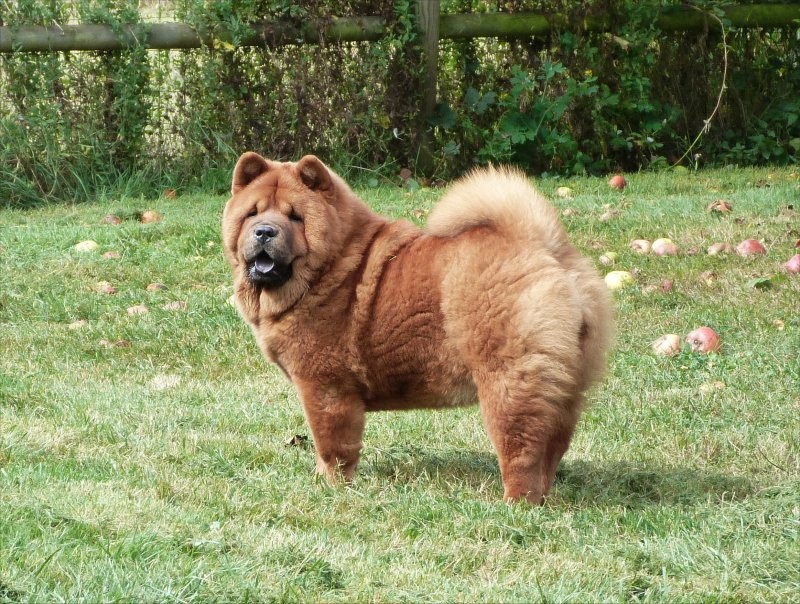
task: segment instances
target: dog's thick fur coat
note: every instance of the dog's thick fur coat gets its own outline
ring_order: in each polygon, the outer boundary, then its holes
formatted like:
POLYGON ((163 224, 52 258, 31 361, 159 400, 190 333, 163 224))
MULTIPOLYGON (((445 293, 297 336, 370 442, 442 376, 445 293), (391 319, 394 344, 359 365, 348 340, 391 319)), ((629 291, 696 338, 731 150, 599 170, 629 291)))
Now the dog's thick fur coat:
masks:
POLYGON ((330 478, 352 480, 359 457, 366 411, 479 404, 486 429, 498 455, 506 499, 540 502, 551 488, 557 465, 569 445, 587 390, 603 373, 612 324, 608 290, 591 264, 570 244, 554 210, 521 173, 508 169, 479 169, 455 184, 433 209, 424 232, 407 221, 392 221, 371 211, 338 176, 312 155, 293 163, 277 163, 246 152, 234 169, 232 195, 222 216, 225 254, 233 269, 237 304, 266 357, 278 365, 295 385, 315 441, 318 471, 330 478))

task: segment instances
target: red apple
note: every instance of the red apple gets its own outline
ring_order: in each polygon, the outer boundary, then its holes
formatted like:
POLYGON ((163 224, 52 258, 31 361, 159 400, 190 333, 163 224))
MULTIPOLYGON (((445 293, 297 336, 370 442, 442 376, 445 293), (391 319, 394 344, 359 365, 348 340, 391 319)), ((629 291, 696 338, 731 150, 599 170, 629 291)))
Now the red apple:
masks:
POLYGON ((623 190, 627 184, 624 177, 620 174, 616 174, 609 179, 608 184, 612 189, 623 190))
POLYGON ((758 240, 752 239, 747 239, 736 245, 736 252, 742 256, 749 256, 766 254, 766 249, 758 240))
POLYGON ((703 326, 696 329, 689 333, 686 337, 686 342, 690 345, 692 352, 698 352, 703 354, 707 354, 719 351, 721 345, 720 338, 714 330, 708 327, 703 326))
POLYGON ((784 265, 787 271, 792 274, 800 274, 800 254, 796 254, 790 258, 784 265))

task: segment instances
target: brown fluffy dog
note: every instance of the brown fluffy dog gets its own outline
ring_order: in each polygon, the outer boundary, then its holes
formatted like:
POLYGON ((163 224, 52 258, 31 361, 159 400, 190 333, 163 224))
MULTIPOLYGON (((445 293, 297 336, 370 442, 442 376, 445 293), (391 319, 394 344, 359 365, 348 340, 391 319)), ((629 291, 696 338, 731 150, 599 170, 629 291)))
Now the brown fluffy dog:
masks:
POLYGON ((558 463, 568 447, 588 387, 602 376, 611 328, 609 292, 593 267, 569 242, 555 212, 520 173, 505 169, 478 170, 455 184, 432 211, 425 232, 405 221, 392 221, 371 211, 338 176, 312 155, 293 163, 271 162, 254 153, 244 153, 234 169, 231 197, 222 215, 225 252, 233 270, 237 304, 267 358, 279 366, 295 385, 314 438, 318 471, 334 481, 340 474, 351 481, 359 458, 366 411, 479 404, 485 425, 499 459, 505 498, 541 502, 550 489, 558 463))

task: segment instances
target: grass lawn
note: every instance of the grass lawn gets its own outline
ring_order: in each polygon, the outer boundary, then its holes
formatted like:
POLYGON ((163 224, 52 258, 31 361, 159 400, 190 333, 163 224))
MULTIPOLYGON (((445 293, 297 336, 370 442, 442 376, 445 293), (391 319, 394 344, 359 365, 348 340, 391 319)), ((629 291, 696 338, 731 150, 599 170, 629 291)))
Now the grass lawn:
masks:
MULTIPOLYGON (((80 206, 0 211, 0 602, 86 601, 629 601, 796 601, 800 586, 800 275, 753 286, 752 279, 780 275, 800 236, 800 180, 796 170, 729 170, 631 175, 625 193, 610 191, 604 178, 540 182, 548 196, 560 185, 571 186, 575 198, 554 200, 575 243, 595 260, 606 250, 619 254, 613 269, 636 270, 636 286, 616 292, 618 331, 607 380, 595 392, 545 506, 504 505, 498 467, 476 407, 440 412, 418 411, 369 415, 359 476, 352 488, 330 487, 313 477, 314 458, 300 406, 290 384, 260 356, 249 330, 226 301, 233 291, 217 234, 224 197, 203 195, 149 200, 124 199, 80 206), (721 355, 655 357, 649 344, 664 332, 684 335, 701 324, 714 328, 724 340, 721 355), (746 238, 760 239, 769 252, 762 257, 707 256, 704 249, 713 242, 737 243, 746 238), (682 248, 677 257, 639 256, 627 247, 631 239, 669 237, 682 248), (731 200, 733 212, 720 218, 705 211, 710 201, 731 200), (156 209, 164 220, 141 225, 136 212, 156 209), (100 245, 95 252, 76 252, 75 243, 91 239, 100 245), (118 226, 101 222, 112 211, 123 219, 118 226), (148 313, 128 314, 135 305, 146 305, 148 313), (102 280, 117 292, 103 293, 102 280), (147 290, 156 281, 167 289, 147 290)), ((359 192, 379 211, 421 222, 441 190, 363 189, 359 192)))

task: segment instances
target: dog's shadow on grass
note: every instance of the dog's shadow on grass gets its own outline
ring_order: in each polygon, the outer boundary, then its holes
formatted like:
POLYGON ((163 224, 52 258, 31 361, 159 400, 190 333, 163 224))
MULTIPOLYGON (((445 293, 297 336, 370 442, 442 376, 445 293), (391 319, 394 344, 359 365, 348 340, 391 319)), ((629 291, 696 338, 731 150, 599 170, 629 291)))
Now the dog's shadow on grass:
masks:
POLYGON ((680 505, 702 504, 711 501, 731 501, 745 499, 755 491, 755 487, 749 479, 731 474, 707 471, 691 467, 660 467, 643 463, 621 462, 593 462, 577 460, 563 462, 557 472, 553 492, 558 498, 571 503, 601 502, 605 505, 619 505, 631 508, 647 506, 655 504, 680 505))
MULTIPOLYGON (((605 506, 616 505, 632 508, 661 504, 674 505, 690 505, 713 501, 729 501, 745 499, 755 491, 755 486, 745 477, 709 471, 687 466, 664 468, 645 463, 566 460, 559 466, 551 495, 553 500, 578 505, 601 503, 605 506)), ((385 477, 396 482, 418 484, 428 482, 449 489, 456 484, 459 488, 481 491, 496 489, 498 496, 503 495, 497 458, 489 453, 431 450, 414 447, 393 448, 382 450, 362 461, 361 472, 385 477)))

